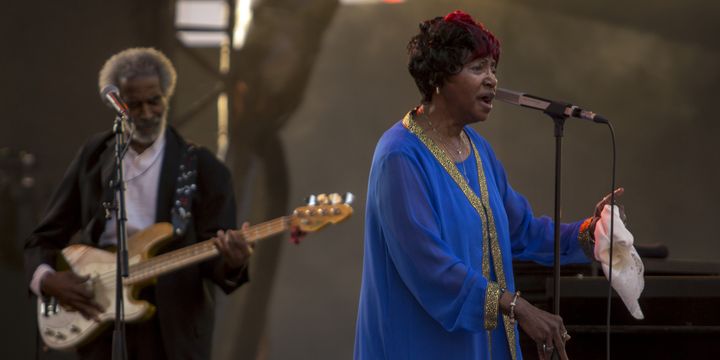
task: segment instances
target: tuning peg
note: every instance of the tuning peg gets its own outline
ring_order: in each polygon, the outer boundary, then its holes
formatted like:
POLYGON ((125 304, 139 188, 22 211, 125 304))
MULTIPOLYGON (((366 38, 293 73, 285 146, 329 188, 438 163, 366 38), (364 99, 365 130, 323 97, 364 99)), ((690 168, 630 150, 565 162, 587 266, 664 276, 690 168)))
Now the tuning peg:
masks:
POLYGON ((321 194, 317 195, 317 203, 322 205, 326 205, 330 203, 329 199, 327 195, 323 193, 324 194, 321 194))
POLYGON ((346 192, 344 199, 344 203, 347 204, 351 204, 354 200, 354 195, 350 192, 346 192))
POLYGON ((335 205, 342 203, 343 199, 338 193, 333 193, 329 195, 330 204, 335 205))
POLYGON ((306 198, 306 204, 310 206, 315 206, 317 203, 317 198, 316 196, 311 194, 310 196, 306 198))

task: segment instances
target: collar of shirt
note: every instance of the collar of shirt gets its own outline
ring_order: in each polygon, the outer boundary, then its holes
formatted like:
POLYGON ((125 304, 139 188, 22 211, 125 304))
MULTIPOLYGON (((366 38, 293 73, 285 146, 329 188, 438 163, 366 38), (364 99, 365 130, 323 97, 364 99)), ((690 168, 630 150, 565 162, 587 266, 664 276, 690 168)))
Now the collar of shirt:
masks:
POLYGON ((124 174, 124 180, 127 182, 141 175, 149 169, 163 154, 166 141, 165 136, 165 131, 163 131, 152 145, 139 154, 131 147, 128 150, 123 160, 124 174))

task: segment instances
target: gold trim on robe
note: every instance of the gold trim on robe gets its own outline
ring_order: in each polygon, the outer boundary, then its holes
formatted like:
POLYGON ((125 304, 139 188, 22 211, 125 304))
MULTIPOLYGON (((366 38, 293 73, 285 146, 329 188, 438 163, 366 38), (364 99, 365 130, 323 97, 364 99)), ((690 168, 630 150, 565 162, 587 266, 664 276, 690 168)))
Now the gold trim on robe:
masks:
MULTIPOLYGON (((499 307, 500 288, 507 289, 507 282, 505 276, 502 255, 498 240, 493 213, 490 206, 488 189, 481 160, 477 148, 468 135, 471 144, 476 162, 481 196, 480 198, 474 193, 458 170, 454 163, 440 147, 424 134, 423 130, 414 120, 414 111, 409 111, 401 122, 406 128, 420 139, 454 180, 463 192, 483 221, 482 245, 483 249, 482 272, 488 282, 485 297, 485 327, 489 334, 496 327, 499 307), (490 264, 489 257, 491 253, 497 280, 497 285, 490 280, 490 264)), ((508 316, 503 314, 503 321, 510 353, 513 360, 517 359, 516 350, 516 336, 515 329, 508 316)), ((488 344, 492 343, 489 337, 488 344)))

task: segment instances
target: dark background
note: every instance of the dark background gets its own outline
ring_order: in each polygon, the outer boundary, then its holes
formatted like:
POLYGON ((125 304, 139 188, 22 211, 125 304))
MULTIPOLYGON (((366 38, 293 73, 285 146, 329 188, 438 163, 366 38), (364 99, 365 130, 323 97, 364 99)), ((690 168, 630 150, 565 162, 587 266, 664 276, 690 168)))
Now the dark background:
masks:
MULTIPOLYGON (((288 163, 289 211, 309 193, 351 191, 356 194, 355 215, 348 221, 311 236, 299 247, 284 244, 269 306, 265 356, 271 359, 338 359, 351 357, 362 260, 362 232, 366 181, 374 146, 381 133, 404 115, 420 98, 405 67, 405 46, 420 20, 461 8, 486 24, 501 40, 500 86, 575 103, 603 114, 613 122, 617 136, 617 182, 627 189, 623 199, 637 244, 665 243, 672 259, 716 261, 720 251, 716 217, 720 182, 716 85, 720 84, 717 2, 706 0, 576 2, 572 1, 423 1, 396 4, 339 5, 325 33, 301 103, 279 133, 288 163)), ((35 153, 36 163, 30 170, 36 180, 32 187, 21 187, 15 171, 7 172, 1 198, 6 232, 2 239, 1 283, 5 285, 1 318, 6 320, 0 332, 0 357, 22 359, 32 357, 34 319, 18 264, 20 232, 14 224, 18 214, 38 213, 78 147, 91 134, 111 127, 112 114, 97 100, 97 73, 107 57, 126 47, 154 46, 166 51, 178 66, 179 84, 173 112, 180 112, 195 95, 211 83, 173 43, 172 2, 128 0, 120 4, 86 1, 6 2, 0 16, 4 52, 0 59, 2 119, 0 123, 0 147, 35 153)), ((490 141, 507 170, 512 185, 528 197, 537 213, 552 213, 554 141, 551 122, 540 113, 496 103, 489 121, 474 127, 490 141)), ((571 221, 588 216, 594 205, 610 188, 610 139, 607 127, 569 119, 566 127, 563 170, 564 218, 571 221)), ((184 136, 215 149, 214 111, 206 111, 179 127, 184 136)), ((230 345, 241 323, 219 320, 216 333, 216 359, 239 358, 230 345)), ((218 297, 218 312, 226 320, 239 293, 229 297, 218 297)), ((255 197, 251 206, 265 207, 262 197, 255 197)), ((7 168, 18 169, 13 160, 4 160, 7 168)), ((282 71, 283 62, 269 68, 282 71)), ((212 59, 213 50, 204 51, 212 59)))

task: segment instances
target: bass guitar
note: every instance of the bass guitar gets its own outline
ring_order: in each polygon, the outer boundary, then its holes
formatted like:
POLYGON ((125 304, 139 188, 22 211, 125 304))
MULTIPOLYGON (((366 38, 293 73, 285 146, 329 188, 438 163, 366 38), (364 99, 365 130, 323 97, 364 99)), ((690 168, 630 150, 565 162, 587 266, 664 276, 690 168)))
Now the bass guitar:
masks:
MULTIPOLYGON (((102 330, 115 321, 116 277, 116 254, 87 245, 75 244, 62 249, 62 255, 72 271, 81 276, 89 275, 88 285, 94 293, 94 299, 104 310, 98 317, 99 321, 84 318, 79 312, 65 309, 52 298, 49 302, 38 298, 38 322, 40 334, 45 344, 50 348, 58 350, 70 350, 88 342, 102 330)), ((150 284, 159 276, 218 256, 219 252, 211 239, 156 256, 151 255, 173 238, 173 226, 168 223, 157 223, 135 234, 128 239, 129 276, 123 279, 124 318, 125 322, 138 322, 149 318, 154 314, 155 308, 151 303, 135 298, 141 288, 150 284)), ((353 194, 347 193, 344 198, 338 194, 310 196, 310 204, 295 209, 291 215, 281 217, 252 226, 246 230, 232 230, 241 233, 248 242, 253 243, 296 227, 305 232, 315 232, 329 224, 341 222, 350 216, 353 210, 350 204, 353 194)))

